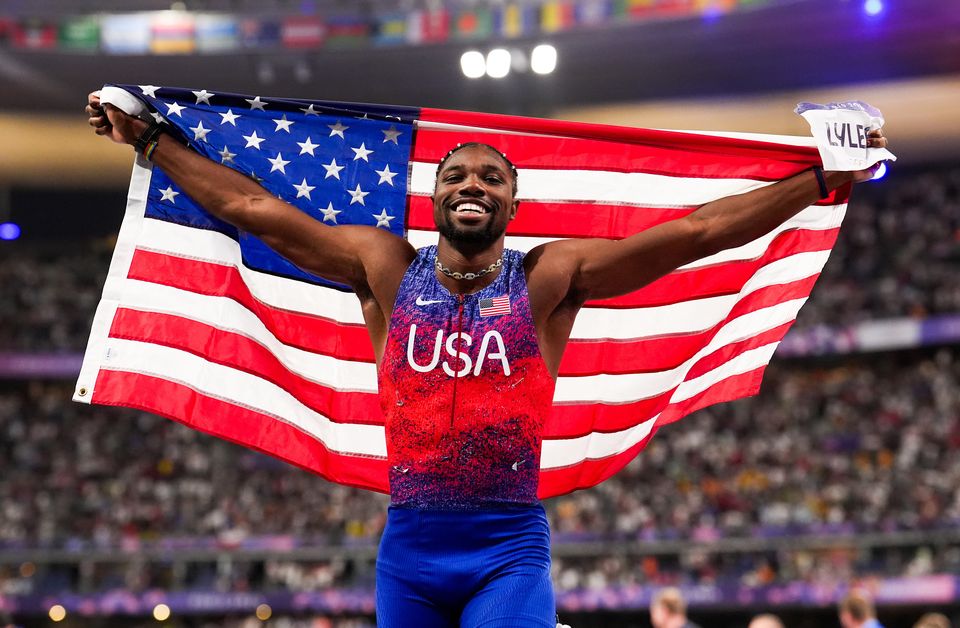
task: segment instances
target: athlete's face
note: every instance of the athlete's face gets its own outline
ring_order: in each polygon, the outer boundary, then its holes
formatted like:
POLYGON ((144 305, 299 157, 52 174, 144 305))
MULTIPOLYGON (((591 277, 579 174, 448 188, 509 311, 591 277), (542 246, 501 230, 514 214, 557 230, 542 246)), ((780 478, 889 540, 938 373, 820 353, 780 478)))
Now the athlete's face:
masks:
POLYGON ((510 220, 516 215, 518 201, 514 198, 510 168, 501 156, 488 148, 478 146, 465 148, 457 151, 447 160, 438 174, 434 197, 434 220, 442 236, 452 242, 464 242, 484 245, 494 243, 502 237, 510 220))

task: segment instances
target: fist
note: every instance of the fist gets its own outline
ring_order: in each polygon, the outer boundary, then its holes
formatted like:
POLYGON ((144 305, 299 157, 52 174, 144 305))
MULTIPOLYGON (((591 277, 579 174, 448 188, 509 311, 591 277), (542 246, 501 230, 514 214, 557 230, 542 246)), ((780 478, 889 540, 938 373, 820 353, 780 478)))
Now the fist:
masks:
MULTIPOLYGON (((868 148, 885 148, 887 145, 887 140, 883 134, 881 129, 877 129, 869 132, 867 136, 867 144, 868 148)), ((871 180, 883 162, 879 162, 869 168, 851 173, 853 177, 853 182, 858 183, 871 180)))
POLYGON ((106 136, 118 143, 132 144, 148 125, 143 121, 127 114, 109 104, 102 105, 100 101, 100 92, 96 91, 89 94, 85 110, 89 117, 88 123, 92 126, 97 135, 106 136))

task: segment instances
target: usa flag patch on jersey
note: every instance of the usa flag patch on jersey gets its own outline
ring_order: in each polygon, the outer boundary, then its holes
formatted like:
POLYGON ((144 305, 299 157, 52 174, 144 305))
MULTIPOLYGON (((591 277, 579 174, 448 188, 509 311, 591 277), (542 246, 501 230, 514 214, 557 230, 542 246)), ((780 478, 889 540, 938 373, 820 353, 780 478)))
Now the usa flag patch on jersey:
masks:
POLYGON ((480 316, 482 317, 497 316, 511 313, 510 299, 508 295, 503 295, 497 297, 481 299, 478 303, 480 316))

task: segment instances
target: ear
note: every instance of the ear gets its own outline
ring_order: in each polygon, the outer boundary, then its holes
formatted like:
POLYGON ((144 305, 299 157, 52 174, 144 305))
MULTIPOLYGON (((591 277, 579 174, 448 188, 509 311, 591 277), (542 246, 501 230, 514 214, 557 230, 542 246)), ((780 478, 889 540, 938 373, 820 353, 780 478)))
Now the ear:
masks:
POLYGON ((515 199, 512 204, 511 209, 510 216, 510 220, 513 220, 516 216, 518 212, 520 201, 515 199))

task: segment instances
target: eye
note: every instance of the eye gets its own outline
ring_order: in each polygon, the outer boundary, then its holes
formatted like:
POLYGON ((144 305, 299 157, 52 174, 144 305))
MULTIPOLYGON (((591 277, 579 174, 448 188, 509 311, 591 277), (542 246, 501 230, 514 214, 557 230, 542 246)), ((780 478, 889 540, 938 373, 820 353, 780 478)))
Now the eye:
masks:
POLYGON ((488 182, 493 183, 499 184, 503 182, 501 178, 499 176, 492 175, 488 176, 484 179, 488 182))

